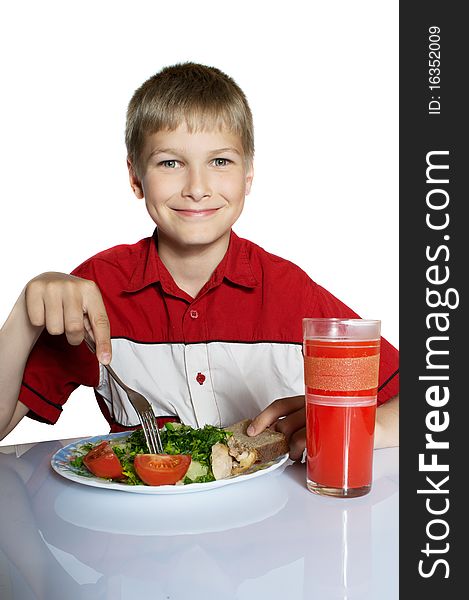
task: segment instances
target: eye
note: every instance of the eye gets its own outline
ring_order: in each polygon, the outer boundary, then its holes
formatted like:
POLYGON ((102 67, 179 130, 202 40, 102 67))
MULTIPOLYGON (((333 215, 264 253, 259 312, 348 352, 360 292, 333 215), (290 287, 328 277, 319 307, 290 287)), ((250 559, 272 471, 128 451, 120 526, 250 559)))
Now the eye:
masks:
POLYGON ((178 161, 173 159, 174 160, 165 160, 160 162, 159 165, 164 167, 166 168, 173 169, 178 167, 178 161))
POLYGON ((218 167, 222 167, 227 166, 227 165, 232 162, 228 159, 224 158, 215 158, 213 161, 214 166, 218 167))

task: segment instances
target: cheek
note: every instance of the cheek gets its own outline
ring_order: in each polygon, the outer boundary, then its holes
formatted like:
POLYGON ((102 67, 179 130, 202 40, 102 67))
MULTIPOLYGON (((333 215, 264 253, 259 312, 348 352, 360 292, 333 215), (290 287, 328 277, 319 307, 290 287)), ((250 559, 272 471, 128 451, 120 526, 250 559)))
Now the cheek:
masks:
POLYGON ((142 186, 145 198, 148 205, 157 206, 165 203, 175 192, 175 182, 164 178, 144 178, 142 181, 142 186))
POLYGON ((245 180, 239 177, 232 177, 234 178, 227 179, 221 182, 221 190, 223 194, 227 197, 234 203, 238 203, 243 202, 246 194, 246 184, 245 180))

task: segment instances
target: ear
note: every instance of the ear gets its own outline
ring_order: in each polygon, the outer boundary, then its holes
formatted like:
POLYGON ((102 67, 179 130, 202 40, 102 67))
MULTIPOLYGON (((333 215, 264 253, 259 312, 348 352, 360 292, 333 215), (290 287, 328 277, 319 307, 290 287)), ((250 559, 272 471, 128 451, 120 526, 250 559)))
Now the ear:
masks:
POLYGON ((129 175, 129 180, 132 190, 138 199, 144 199, 144 194, 142 184, 138 176, 137 175, 136 171, 129 158, 127 158, 127 164, 129 175))
POLYGON ((248 195, 250 192, 254 175, 253 161, 250 161, 247 165, 246 171, 245 188, 245 195, 248 195))

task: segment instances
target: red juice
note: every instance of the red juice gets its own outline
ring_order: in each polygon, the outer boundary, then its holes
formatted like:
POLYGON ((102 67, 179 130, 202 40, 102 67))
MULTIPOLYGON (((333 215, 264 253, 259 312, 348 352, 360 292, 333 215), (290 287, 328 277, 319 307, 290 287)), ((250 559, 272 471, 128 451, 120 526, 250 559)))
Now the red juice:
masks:
POLYGON ((372 466, 380 340, 322 340, 306 339, 304 348, 305 364, 307 442, 307 475, 308 487, 313 491, 324 491, 332 495, 349 496, 361 495, 370 489, 372 477, 372 466))
POLYGON ((307 479, 327 488, 360 488, 370 485, 372 473, 372 458, 376 405, 353 407, 355 406, 329 406, 316 403, 309 397, 306 405, 307 435, 313 442, 308 446, 307 463, 307 479))

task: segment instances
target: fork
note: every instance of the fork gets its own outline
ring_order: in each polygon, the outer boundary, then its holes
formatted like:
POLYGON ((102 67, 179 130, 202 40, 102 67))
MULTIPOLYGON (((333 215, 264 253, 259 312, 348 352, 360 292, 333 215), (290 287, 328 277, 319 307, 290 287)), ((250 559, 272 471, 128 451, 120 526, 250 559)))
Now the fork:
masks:
MULTIPOLYGON (((124 384, 111 367, 110 365, 102 365, 112 378, 125 392, 129 400, 137 414, 142 427, 149 452, 153 454, 164 454, 159 431, 156 421, 156 417, 150 403, 143 395, 124 384)), ((96 350, 95 343, 89 335, 85 335, 85 342, 90 350, 95 354, 96 350)))

